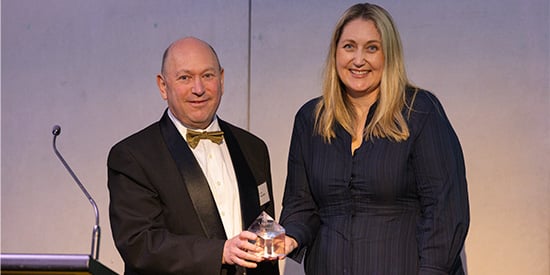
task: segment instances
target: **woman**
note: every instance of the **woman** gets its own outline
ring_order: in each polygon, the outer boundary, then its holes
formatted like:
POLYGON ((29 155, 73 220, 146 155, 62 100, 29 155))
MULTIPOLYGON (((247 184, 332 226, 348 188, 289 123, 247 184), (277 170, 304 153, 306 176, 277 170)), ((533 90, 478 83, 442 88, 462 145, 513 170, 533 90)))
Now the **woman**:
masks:
POLYGON ((305 270, 307 274, 459 274, 463 273, 460 255, 469 226, 469 209, 463 155, 458 139, 440 103, 434 95, 411 85, 406 76, 400 39, 390 15, 381 7, 366 3, 355 5, 348 9, 336 25, 326 63, 322 97, 314 99, 303 105, 296 115, 288 160, 288 172, 283 202, 281 221, 287 232, 285 243, 288 256, 300 262, 305 252, 305 270))

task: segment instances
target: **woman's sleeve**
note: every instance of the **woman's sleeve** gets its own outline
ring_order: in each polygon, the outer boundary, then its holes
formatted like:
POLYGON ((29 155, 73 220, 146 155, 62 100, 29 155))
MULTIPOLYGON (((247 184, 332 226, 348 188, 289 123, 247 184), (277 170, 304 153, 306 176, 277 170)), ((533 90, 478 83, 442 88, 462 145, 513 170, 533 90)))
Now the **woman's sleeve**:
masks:
POLYGON ((307 143, 311 133, 308 134, 307 127, 313 128, 299 112, 295 119, 288 159, 287 176, 283 200, 283 207, 281 217, 281 224, 286 228, 286 234, 294 238, 298 242, 299 246, 287 256, 292 259, 298 262, 302 261, 307 246, 311 244, 316 235, 319 224, 319 218, 317 210, 317 206, 310 191, 308 176, 306 170, 307 143))
POLYGON ((419 274, 449 274, 460 265, 460 254, 464 244, 469 225, 469 208, 464 159, 460 143, 440 103, 434 96, 429 94, 427 99, 432 104, 425 104, 429 107, 418 126, 420 132, 415 136, 412 161, 416 179, 421 208, 421 218, 418 224, 417 236, 419 253, 419 274))

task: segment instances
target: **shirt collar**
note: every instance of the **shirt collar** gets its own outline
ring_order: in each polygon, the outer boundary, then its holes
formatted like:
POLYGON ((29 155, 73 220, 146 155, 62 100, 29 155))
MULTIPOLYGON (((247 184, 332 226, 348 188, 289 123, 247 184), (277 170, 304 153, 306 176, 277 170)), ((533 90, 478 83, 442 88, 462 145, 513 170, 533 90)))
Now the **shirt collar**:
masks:
POLYGON ((168 108, 168 115, 169 117, 176 127, 181 136, 187 141, 186 136, 188 128, 189 129, 197 131, 220 131, 221 129, 218 122, 217 115, 215 115, 213 121, 204 129, 195 129, 186 127, 183 123, 177 119, 173 113, 168 108))

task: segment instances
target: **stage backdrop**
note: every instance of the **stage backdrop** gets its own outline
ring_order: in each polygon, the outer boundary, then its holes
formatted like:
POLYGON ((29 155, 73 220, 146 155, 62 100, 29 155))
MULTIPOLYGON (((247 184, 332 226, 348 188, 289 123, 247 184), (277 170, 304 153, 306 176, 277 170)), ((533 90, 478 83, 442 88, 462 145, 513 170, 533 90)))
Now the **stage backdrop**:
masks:
MULTIPOLYGON (((93 220, 92 207, 52 152, 52 125, 59 124, 63 129, 58 141, 59 149, 98 203, 103 231, 99 260, 119 273, 123 273, 123 264, 113 244, 109 226, 106 160, 110 147, 119 140, 159 119, 166 106, 156 89, 155 76, 159 71, 162 53, 171 41, 183 36, 194 35, 210 42, 217 50, 225 70, 225 92, 219 116, 252 131, 267 142, 271 155, 276 205, 279 213, 286 174, 286 161, 294 113, 305 101, 320 94, 320 76, 332 29, 337 19, 353 1, 284 0, 270 1, 95 0, 2 0, 1 8, 1 253, 89 253, 93 220)), ((471 225, 464 253, 469 274, 524 274, 545 275, 550 273, 550 168, 549 24, 549 4, 548 0, 460 1, 377 1, 393 15, 402 35, 408 72, 414 83, 435 93, 443 103, 464 147, 471 204, 471 225)), ((283 264, 284 274, 303 274, 299 265, 289 260, 283 264)))

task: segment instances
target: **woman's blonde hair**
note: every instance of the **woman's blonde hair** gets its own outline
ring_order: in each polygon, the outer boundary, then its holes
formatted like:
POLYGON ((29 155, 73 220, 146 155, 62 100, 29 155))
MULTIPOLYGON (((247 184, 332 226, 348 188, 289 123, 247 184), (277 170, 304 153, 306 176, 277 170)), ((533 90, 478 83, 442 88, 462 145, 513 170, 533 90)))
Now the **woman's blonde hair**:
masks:
POLYGON ((372 119, 365 129, 364 134, 365 138, 370 139, 374 137, 381 138, 388 138, 395 141, 405 141, 409 136, 409 129, 401 111, 405 103, 405 90, 407 86, 411 86, 406 75, 401 41, 397 30, 389 13, 381 7, 367 3, 353 5, 344 13, 337 23, 331 39, 330 49, 325 64, 323 86, 323 96, 316 107, 316 120, 315 124, 316 132, 324 137, 325 141, 329 143, 335 136, 334 128, 337 122, 349 133, 353 136, 355 135, 354 127, 356 118, 355 112, 337 73, 336 66, 336 49, 344 27, 351 21, 356 19, 371 20, 375 25, 381 37, 382 47, 385 62, 380 85, 380 92, 378 96, 378 105, 372 119))

